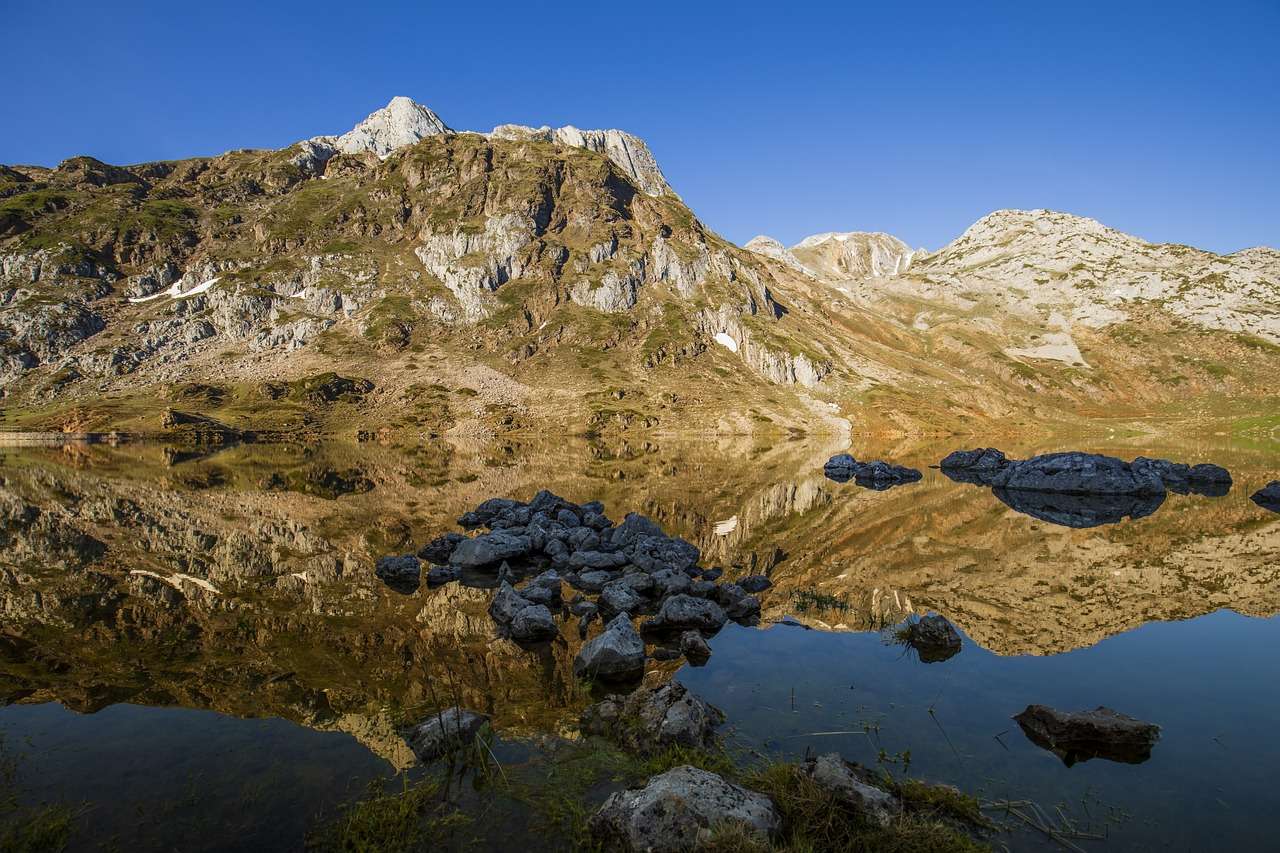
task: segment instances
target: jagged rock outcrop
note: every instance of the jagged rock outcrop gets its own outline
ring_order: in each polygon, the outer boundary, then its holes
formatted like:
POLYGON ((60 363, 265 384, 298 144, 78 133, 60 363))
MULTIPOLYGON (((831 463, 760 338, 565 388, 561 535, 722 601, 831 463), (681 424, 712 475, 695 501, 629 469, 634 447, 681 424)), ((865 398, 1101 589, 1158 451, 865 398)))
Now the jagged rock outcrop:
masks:
POLYGON ((899 275, 909 270, 915 258, 925 253, 911 248, 897 237, 879 232, 827 232, 810 236, 788 249, 775 239, 764 235, 757 236, 743 246, 750 251, 780 260, 788 266, 820 279, 833 282, 862 278, 899 275))
POLYGON ((627 132, 615 129, 601 130, 582 130, 570 125, 554 129, 544 126, 537 128, 509 124, 496 126, 489 136, 498 139, 534 139, 589 150, 606 155, 627 174, 641 191, 654 196, 673 193, 650 150, 643 140, 627 132))

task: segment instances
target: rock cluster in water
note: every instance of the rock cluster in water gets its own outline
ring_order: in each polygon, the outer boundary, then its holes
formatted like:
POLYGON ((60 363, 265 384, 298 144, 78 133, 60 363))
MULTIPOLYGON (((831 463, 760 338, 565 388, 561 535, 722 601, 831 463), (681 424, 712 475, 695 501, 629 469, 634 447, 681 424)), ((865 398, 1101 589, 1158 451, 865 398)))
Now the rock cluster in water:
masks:
POLYGON ((1119 762, 1137 764, 1149 759, 1152 747, 1160 738, 1160 727, 1128 716, 1105 707, 1099 707, 1092 711, 1064 712, 1042 705, 1030 705, 1014 718, 1028 738, 1037 745, 1058 755, 1067 766, 1096 757, 1119 762))
POLYGON ((824 464, 824 473, 827 478, 842 483, 852 480, 858 485, 875 490, 885 490, 895 486, 918 481, 923 477, 918 470, 882 461, 860 462, 851 455, 845 453, 833 456, 824 464))
POLYGON ((993 448, 954 451, 940 462, 941 471, 952 480, 991 487, 995 496, 1015 510, 1054 524, 1083 528, 1149 516, 1161 506, 1168 492, 1218 497, 1228 493, 1233 482, 1230 473, 1222 467, 1207 463, 1192 465, 1139 456, 1131 462, 1105 455, 1074 452, 1052 453, 1021 460, 1008 459, 1003 452, 993 448))
POLYGON ((544 490, 527 503, 499 497, 487 500, 458 520, 463 528, 483 531, 471 537, 449 532, 431 541, 414 554, 379 559, 375 573, 396 591, 412 592, 421 584, 422 562, 428 562, 427 583, 432 585, 465 579, 498 588, 488 611, 503 633, 521 644, 551 641, 560 635, 561 623, 574 616, 584 640, 594 620, 601 619, 606 628, 583 646, 573 664, 576 676, 611 681, 635 680, 644 672, 646 640, 659 644, 651 656, 657 660, 683 657, 698 665, 711 655, 706 640, 730 621, 751 625, 758 621, 761 606, 756 594, 772 586, 767 576, 757 575, 726 582, 721 569, 700 567, 700 549, 681 538, 667 535, 655 522, 632 512, 618 525, 608 518, 599 502, 577 505, 544 490), (577 593, 570 599, 563 598, 565 583, 577 593), (632 619, 646 617, 637 629, 632 619))

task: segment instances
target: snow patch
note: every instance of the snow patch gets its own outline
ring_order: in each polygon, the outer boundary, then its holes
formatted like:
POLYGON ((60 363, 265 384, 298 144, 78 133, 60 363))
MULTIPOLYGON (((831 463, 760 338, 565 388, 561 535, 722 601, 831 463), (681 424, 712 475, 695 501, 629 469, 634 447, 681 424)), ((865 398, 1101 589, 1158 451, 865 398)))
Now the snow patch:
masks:
POLYGON ((738 343, 730 336, 724 332, 719 332, 714 336, 714 340, 734 353, 738 353, 738 343))
POLYGON ((181 582, 188 582, 215 594, 221 594, 217 588, 207 580, 182 573, 176 573, 171 576, 164 576, 152 571, 134 569, 129 571, 131 575, 140 575, 147 576, 165 583, 181 591, 181 582))
POLYGON ((176 282, 165 290, 145 297, 130 298, 128 302, 135 303, 147 302, 167 295, 174 299, 185 299, 205 292, 212 288, 220 279, 216 277, 199 284, 188 291, 182 292, 182 280, 176 282))
POLYGON ((719 536, 724 536, 728 535, 736 530, 738 525, 738 517, 735 515, 729 519, 721 521, 715 523, 714 528, 714 533, 719 536))

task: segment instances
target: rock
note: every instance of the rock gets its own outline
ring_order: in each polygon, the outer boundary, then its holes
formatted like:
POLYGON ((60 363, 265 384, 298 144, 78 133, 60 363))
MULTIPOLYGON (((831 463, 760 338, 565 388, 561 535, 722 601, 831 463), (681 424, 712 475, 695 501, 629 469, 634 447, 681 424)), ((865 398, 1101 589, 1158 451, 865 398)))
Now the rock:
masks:
POLYGON ((467 538, 461 534, 450 532, 434 539, 418 551, 418 557, 429 563, 438 565, 448 563, 449 559, 457 545, 467 538))
POLYGON ((626 615, 619 615, 608 623, 603 633, 584 644, 574 660, 574 673, 576 677, 596 678, 605 681, 624 681, 638 679, 643 675, 645 660, 645 644, 626 615))
POLYGON ((554 570, 547 570, 530 581, 520 592, 521 596, 533 603, 545 605, 550 608, 559 608, 562 600, 561 579, 558 573, 554 570))
POLYGON ((1122 460, 1104 455, 1067 452, 1037 456, 1027 460, 1009 463, 989 480, 992 486, 1005 489, 1092 495, 1164 495, 1165 487, 1160 475, 1149 466, 1134 466, 1122 460))
POLYGON ((426 763, 471 743, 481 729, 490 720, 486 715, 459 707, 452 707, 432 715, 412 729, 407 738, 407 742, 419 760, 426 763))
POLYGON ((1274 512, 1280 512, 1280 480, 1269 482, 1265 487, 1255 492, 1250 499, 1259 506, 1274 512))
POLYGON ((616 576, 614 572, 599 570, 586 572, 577 576, 575 581, 571 581, 576 588, 589 592, 600 592, 609 583, 614 580, 616 576))
POLYGON ((677 649, 665 647, 655 647, 651 655, 652 659, 656 661, 669 661, 677 659, 681 656, 681 652, 677 649))
POLYGON ((683 572, 672 569, 665 569, 654 573, 652 577, 654 595, 663 598, 689 592, 692 583, 688 575, 683 572))
POLYGON ((431 566, 428 572, 427 580, 428 586, 438 586, 459 580, 461 576, 461 571, 459 568, 450 566, 431 566))
POLYGON ((527 556, 532 550, 530 537, 521 535, 512 535, 502 532, 493 532, 462 541, 457 545, 450 557, 449 564, 463 568, 472 568, 491 565, 513 558, 527 556))
POLYGON ((488 611, 493 620, 501 625, 509 625, 515 618, 517 614, 533 604, 518 594, 508 582, 503 581, 490 604, 488 611))
POLYGON ((755 594, 763 592, 772 587, 772 582, 765 575, 754 575, 741 578, 736 581, 737 585, 747 592, 755 594))
POLYGON ((1010 463, 1002 451, 992 448, 981 448, 972 450, 959 450, 946 455, 939 465, 944 475, 955 481, 984 485, 988 485, 992 476, 1010 463))
POLYGON ((378 559, 375 568, 375 574, 390 588, 403 594, 411 594, 419 588, 420 583, 421 563, 418 557, 411 555, 389 556, 378 559))
POLYGON ((631 853, 681 853, 694 850, 710 836, 712 828, 737 823, 764 844, 780 827, 779 815, 772 801, 764 796, 728 782, 718 775, 685 765, 651 778, 643 788, 623 790, 612 794, 590 821, 593 838, 606 849, 627 851, 631 853))
POLYGON ((521 643, 535 643, 548 641, 558 636, 558 629, 550 611, 544 604, 533 604, 518 611, 510 624, 510 634, 512 639, 521 643))
POLYGON ((902 633, 906 643, 916 650, 922 662, 929 663, 945 661, 960 652, 962 645, 962 640, 957 630, 947 619, 937 614, 929 614, 907 626, 902 633))
POLYGON ((724 722, 724 714, 675 680, 658 686, 642 687, 625 696, 614 695, 584 710, 581 719, 583 733, 606 737, 633 752, 652 753, 673 746, 708 748, 716 743, 715 729, 724 722))
POLYGON ((618 552, 584 551, 577 551, 570 556, 569 564, 572 568, 598 570, 617 569, 627 564, 628 559, 625 554, 618 552))
POLYGON ((1101 706, 1092 711, 1076 712, 1062 712, 1044 705, 1030 705, 1014 718, 1027 736, 1033 743, 1058 755, 1067 766, 1096 757, 1119 762, 1137 764, 1146 761, 1160 736, 1160 726, 1141 721, 1101 706))
POLYGON ((680 651, 690 663, 696 666, 704 664, 711 655, 711 648, 699 631, 689 630, 682 633, 680 639, 680 651))
POLYGON ((871 822, 886 827, 895 815, 901 812, 901 803, 894 795, 869 783, 860 767, 845 761, 838 753, 827 753, 801 765, 801 770, 820 786, 833 794, 842 802, 871 822))
POLYGON ((459 525, 466 529, 474 529, 491 524, 500 514, 522 506, 518 501, 502 498, 491 498, 480 504, 476 509, 465 514, 458 519, 459 525))
POLYGON ((714 633, 720 630, 727 620, 727 616, 722 608, 714 602, 681 594, 667 598, 663 601, 657 614, 642 625, 644 631, 657 633, 690 629, 695 629, 708 633, 714 633))
POLYGON ((863 463, 846 453, 831 457, 824 466, 824 476, 836 482, 846 482, 852 479, 859 485, 878 490, 886 489, 893 486, 920 480, 923 475, 917 470, 880 461, 863 463))
POLYGON ((1231 475, 1225 468, 1211 463, 1204 463, 1191 466, 1187 479, 1191 491, 1208 497, 1220 497, 1228 494, 1233 482, 1231 475))
POLYGON ((731 583, 719 586, 716 592, 716 600, 723 608, 726 615, 731 619, 738 621, 750 620, 760 614, 760 602, 755 596, 748 594, 741 586, 731 583))
POLYGON ((996 498, 1017 511, 1050 523, 1075 528, 1086 528, 1121 522, 1124 518, 1139 519, 1153 514, 1165 502, 1165 493, 1149 495, 1125 495, 1103 494, 1089 495, 1004 489, 996 486, 992 491, 996 498))
POLYGON ((597 604, 605 618, 611 618, 619 614, 637 615, 645 604, 644 599, 622 580, 616 580, 605 585, 599 597, 597 604))
POLYGON ((597 604, 585 599, 581 599, 572 603, 570 607, 570 611, 573 615, 581 617, 589 615, 593 615, 598 612, 598 608, 597 604))

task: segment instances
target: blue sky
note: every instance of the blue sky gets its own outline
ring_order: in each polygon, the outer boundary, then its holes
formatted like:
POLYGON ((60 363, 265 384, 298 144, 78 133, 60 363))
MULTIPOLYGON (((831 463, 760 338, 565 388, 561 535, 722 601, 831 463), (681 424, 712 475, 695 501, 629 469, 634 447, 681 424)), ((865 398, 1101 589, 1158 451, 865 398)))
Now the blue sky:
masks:
POLYGON ((1187 243, 1222 252, 1280 241, 1280 1, 1257 2, 892 3, 642 3, 436 2, 361 4, 347 2, 158 4, 1 0, 6 77, 0 116, 0 162, 52 164, 76 153, 122 163, 214 153, 241 147, 278 147, 314 134, 343 131, 397 94, 431 105, 454 128, 485 130, 503 122, 624 128, 646 138, 673 186, 708 225, 738 243, 764 232, 790 243, 819 230, 882 230, 935 249, 993 209, 1045 207, 1086 215, 1151 240, 1187 243))

